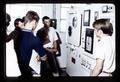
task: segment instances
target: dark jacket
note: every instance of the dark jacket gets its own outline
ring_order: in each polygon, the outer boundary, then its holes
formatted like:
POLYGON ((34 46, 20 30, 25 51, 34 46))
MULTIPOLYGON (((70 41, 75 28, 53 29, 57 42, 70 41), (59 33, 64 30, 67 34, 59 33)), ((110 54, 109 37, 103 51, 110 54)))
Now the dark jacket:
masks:
POLYGON ((20 48, 21 56, 23 64, 24 63, 29 64, 31 58, 32 52, 32 50, 35 50, 40 56, 41 57, 45 55, 45 51, 41 42, 38 38, 34 36, 32 32, 22 31, 22 36, 20 48))
POLYGON ((10 33, 10 34, 6 36, 6 42, 8 42, 13 39, 14 43, 14 48, 15 50, 19 48, 21 37, 21 29, 19 28, 15 28, 15 30, 10 33))

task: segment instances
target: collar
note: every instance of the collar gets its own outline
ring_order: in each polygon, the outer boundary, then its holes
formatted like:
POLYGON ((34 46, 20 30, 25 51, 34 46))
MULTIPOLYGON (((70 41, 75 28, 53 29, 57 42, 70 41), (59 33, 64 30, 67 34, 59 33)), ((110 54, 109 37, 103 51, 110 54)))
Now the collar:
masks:
POLYGON ((32 30, 23 28, 22 31, 32 32, 32 30))

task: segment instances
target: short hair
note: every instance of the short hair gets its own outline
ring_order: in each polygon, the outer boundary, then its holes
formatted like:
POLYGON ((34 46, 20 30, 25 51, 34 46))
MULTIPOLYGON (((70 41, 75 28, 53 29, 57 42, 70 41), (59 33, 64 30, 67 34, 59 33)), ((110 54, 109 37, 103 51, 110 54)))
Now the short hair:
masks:
POLYGON ((28 22, 30 22, 34 20, 36 20, 37 23, 39 20, 39 14, 38 16, 37 12, 33 11, 28 11, 25 17, 25 24, 28 22))
POLYGON ((11 18, 9 14, 7 12, 6 15, 6 26, 9 26, 10 23, 9 23, 11 20, 11 18))
POLYGON ((45 15, 42 19, 42 21, 43 23, 45 19, 50 19, 50 17, 46 16, 45 15))
POLYGON ((25 22, 25 16, 23 16, 22 19, 23 22, 25 22))
POLYGON ((100 19, 96 20, 93 24, 93 26, 95 29, 102 30, 104 34, 108 34, 108 35, 112 36, 113 32, 113 27, 112 22, 111 24, 109 19, 100 19), (95 27, 96 25, 100 25, 100 27, 95 27))
POLYGON ((48 35, 48 30, 44 28, 40 28, 42 29, 38 30, 37 35, 36 33, 37 36, 41 41, 43 44, 45 42, 46 38, 48 35))
POLYGON ((19 23, 20 22, 24 22, 23 19, 19 18, 17 18, 16 20, 15 18, 14 24, 15 28, 17 28, 19 23))

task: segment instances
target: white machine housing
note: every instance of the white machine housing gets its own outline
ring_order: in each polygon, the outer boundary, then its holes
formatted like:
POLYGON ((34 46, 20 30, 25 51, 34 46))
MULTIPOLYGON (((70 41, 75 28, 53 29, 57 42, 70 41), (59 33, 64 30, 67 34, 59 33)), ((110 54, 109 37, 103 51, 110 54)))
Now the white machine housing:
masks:
MULTIPOLYGON (((95 20, 98 19, 102 18, 109 19, 110 19, 110 21, 113 25, 113 31, 114 29, 112 37, 113 38, 114 46, 115 48, 115 8, 114 4, 81 4, 78 6, 74 6, 74 11, 76 10, 76 13, 72 12, 73 10, 70 10, 68 13, 69 16, 68 21, 68 28, 70 25, 72 29, 72 33, 70 37, 68 32, 67 39, 67 64, 66 68, 67 68, 66 70, 69 76, 89 76, 91 67, 93 63, 95 66, 95 59, 93 55, 94 51, 94 47, 96 44, 97 39, 94 32, 93 35, 94 33, 93 37, 94 35, 93 42, 93 49, 92 53, 90 53, 86 51, 85 50, 85 44, 86 28, 93 29, 92 25, 95 20), (72 22, 70 21, 72 21, 74 16, 76 16, 78 21, 77 22, 77 26, 75 29, 72 25, 72 22), (88 25, 84 25, 85 20, 86 20, 89 19, 90 24, 88 25), (84 11, 86 10, 90 10, 91 11, 85 14, 84 11), (87 16, 86 18, 84 17, 87 16), (82 20, 82 24, 81 22, 82 20), (72 13, 72 16, 71 14, 72 13), (83 31, 80 31, 81 30, 83 31)), ((69 33, 69 30, 68 31, 69 33)))

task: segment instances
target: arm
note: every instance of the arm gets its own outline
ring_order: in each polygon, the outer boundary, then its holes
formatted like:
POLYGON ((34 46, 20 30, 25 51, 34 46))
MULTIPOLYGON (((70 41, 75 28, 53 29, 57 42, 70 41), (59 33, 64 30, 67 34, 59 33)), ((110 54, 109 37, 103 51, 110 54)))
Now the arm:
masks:
POLYGON ((57 41, 54 41, 53 44, 53 51, 56 52, 57 52, 57 41))
POLYGON ((13 31, 8 35, 6 35, 6 42, 8 42, 12 39, 15 39, 17 36, 17 32, 15 30, 13 31))
POLYGON ((51 30, 53 31, 53 48, 51 49, 47 49, 49 48, 45 49, 48 50, 50 52, 54 53, 55 52, 56 54, 57 50, 57 43, 58 37, 56 33, 55 29, 51 30))
POLYGON ((36 57, 37 62, 41 61, 40 60, 40 56, 38 54, 36 57))
POLYGON ((48 51, 53 53, 56 52, 57 52, 57 42, 55 40, 53 43, 53 48, 50 49, 48 48, 45 49, 48 50, 48 51))
POLYGON ((35 43, 34 41, 34 49, 38 54, 39 56, 35 58, 39 61, 39 59, 42 60, 46 60, 47 56, 46 58, 46 54, 45 49, 44 49, 42 44, 40 40, 39 42, 39 39, 36 39, 35 43))
POLYGON ((103 66, 103 64, 104 60, 97 58, 96 61, 96 65, 93 70, 91 70, 90 76, 97 76, 101 73, 103 66))

